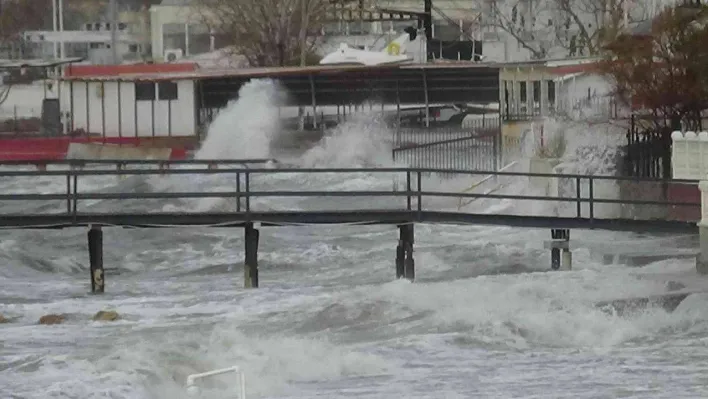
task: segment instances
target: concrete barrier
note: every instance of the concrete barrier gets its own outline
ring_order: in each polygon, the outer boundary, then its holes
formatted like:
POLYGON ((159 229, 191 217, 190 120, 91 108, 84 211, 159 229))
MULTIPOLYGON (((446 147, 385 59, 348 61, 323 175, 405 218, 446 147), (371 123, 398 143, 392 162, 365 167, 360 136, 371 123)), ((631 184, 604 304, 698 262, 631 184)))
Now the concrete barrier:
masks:
POLYGON ((674 131, 671 136, 672 140, 672 179, 703 180, 708 172, 708 132, 696 132, 690 131, 684 132, 678 131, 674 131))

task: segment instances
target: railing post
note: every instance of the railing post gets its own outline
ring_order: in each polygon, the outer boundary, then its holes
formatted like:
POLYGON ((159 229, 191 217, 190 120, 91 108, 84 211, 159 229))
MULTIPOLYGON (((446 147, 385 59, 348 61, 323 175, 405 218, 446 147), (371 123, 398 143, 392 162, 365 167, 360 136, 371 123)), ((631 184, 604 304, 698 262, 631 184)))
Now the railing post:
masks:
POLYGON ((71 215, 72 208, 71 193, 72 195, 71 184, 71 170, 69 170, 68 172, 67 170, 66 181, 66 191, 67 199, 66 197, 67 203, 66 201, 67 209, 67 215, 71 215))
POLYGON ((78 175, 74 173, 73 176, 73 191, 72 214, 74 223, 76 223, 77 217, 77 206, 78 200, 77 196, 78 194, 78 175))
POLYGON ((236 187, 237 195, 236 193, 237 205, 237 212, 241 212, 241 194, 240 196, 241 190, 241 173, 237 171, 236 176, 236 187))
POLYGON ((594 180, 592 176, 588 176, 589 182, 589 218, 591 222, 594 220, 594 180))
POLYGON ((411 195, 412 189, 411 175, 411 171, 409 170, 407 171, 406 172, 406 184, 407 196, 406 194, 407 202, 407 210, 412 210, 412 199, 411 195))
POLYGON ((582 207, 581 190, 581 179, 580 177, 576 177, 576 201, 577 199, 576 205, 576 209, 577 213, 576 216, 577 218, 581 218, 582 212, 581 205, 582 207))
POLYGON ((419 169, 417 172, 417 183, 418 199, 418 203, 417 207, 419 212, 423 211, 422 210, 422 173, 419 169))
POLYGON ((246 204, 246 212, 250 213, 250 172, 246 170, 245 175, 245 184, 246 204))

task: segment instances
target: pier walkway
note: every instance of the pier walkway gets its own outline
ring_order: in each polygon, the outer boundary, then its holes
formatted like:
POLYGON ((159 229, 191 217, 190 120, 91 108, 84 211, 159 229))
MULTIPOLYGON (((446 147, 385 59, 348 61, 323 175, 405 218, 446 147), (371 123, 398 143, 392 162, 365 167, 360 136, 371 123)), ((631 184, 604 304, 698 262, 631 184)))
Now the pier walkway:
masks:
MULTIPOLYGON (((413 224, 419 223, 470 224, 541 228, 551 229, 552 268, 558 269, 563 261, 560 250, 569 257, 569 229, 599 229, 642 232, 698 232, 697 220, 681 220, 669 217, 668 209, 701 207, 700 203, 669 202, 607 198, 597 195, 608 187, 639 180, 621 177, 416 168, 294 168, 271 160, 207 161, 96 161, 66 161, 42 170, 5 165, 0 170, 0 227, 6 229, 54 229, 89 226, 89 249, 92 272, 101 269, 101 281, 91 283, 102 293, 102 225, 141 228, 158 228, 184 226, 241 227, 245 229, 246 260, 245 275, 246 286, 258 287, 257 266, 258 228, 262 226, 284 226, 318 224, 389 224, 401 229, 396 258, 396 276, 413 279, 413 224), (513 179, 518 182, 534 179, 555 180, 559 195, 528 195, 508 189, 468 189, 482 183, 500 186, 513 179), (510 211, 490 211, 490 206, 504 203, 513 204, 510 211), (539 203, 551 204, 546 212, 533 211, 539 203), (18 183, 22 178, 31 183, 32 189, 18 183), (200 200, 218 201, 204 205, 200 200)), ((656 179, 657 186, 666 183, 656 179)))

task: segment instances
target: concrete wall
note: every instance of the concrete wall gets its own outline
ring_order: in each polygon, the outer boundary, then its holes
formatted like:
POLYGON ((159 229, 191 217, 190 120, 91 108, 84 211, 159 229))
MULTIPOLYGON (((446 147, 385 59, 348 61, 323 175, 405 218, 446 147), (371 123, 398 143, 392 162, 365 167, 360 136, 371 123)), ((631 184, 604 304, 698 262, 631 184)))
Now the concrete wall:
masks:
POLYGON ((197 132, 196 123, 196 109, 194 89, 194 82, 189 80, 176 81, 178 89, 177 100, 159 100, 159 88, 156 83, 156 99, 152 101, 136 101, 134 82, 118 82, 114 81, 98 82, 80 82, 70 81, 64 82, 63 92, 67 97, 67 103, 62 106, 64 111, 73 113, 73 130, 82 129, 87 132, 109 137, 195 136, 197 132))
POLYGON ((672 133, 672 178, 677 179, 700 180, 705 179, 708 172, 708 132, 684 132, 676 131, 672 133))

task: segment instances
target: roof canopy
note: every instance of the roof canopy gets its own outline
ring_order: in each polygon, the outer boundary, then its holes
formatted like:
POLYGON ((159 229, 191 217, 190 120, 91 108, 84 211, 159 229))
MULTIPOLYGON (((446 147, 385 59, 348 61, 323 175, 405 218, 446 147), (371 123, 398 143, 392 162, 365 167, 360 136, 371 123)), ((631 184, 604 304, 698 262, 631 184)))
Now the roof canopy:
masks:
POLYGON ((71 58, 40 59, 0 59, 0 70, 27 68, 47 68, 67 64, 83 61, 83 58, 77 57, 71 58))

